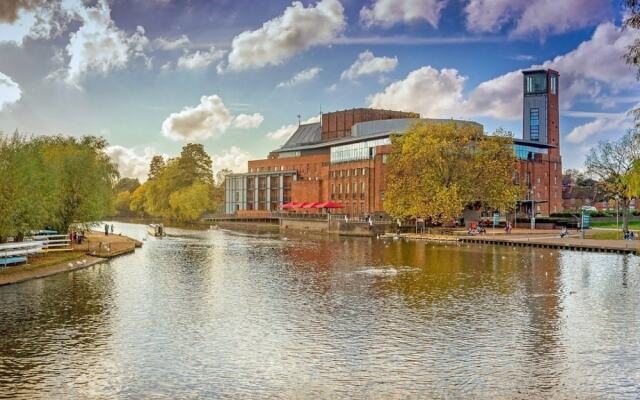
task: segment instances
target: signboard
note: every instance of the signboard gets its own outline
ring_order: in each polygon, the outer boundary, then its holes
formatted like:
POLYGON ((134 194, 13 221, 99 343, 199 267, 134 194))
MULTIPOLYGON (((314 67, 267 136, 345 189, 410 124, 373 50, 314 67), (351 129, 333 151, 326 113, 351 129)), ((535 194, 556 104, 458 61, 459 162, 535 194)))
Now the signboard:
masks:
POLYGON ((582 216, 582 223, 581 225, 582 229, 588 229, 590 226, 590 218, 591 218, 590 214, 586 213, 583 213, 582 216))

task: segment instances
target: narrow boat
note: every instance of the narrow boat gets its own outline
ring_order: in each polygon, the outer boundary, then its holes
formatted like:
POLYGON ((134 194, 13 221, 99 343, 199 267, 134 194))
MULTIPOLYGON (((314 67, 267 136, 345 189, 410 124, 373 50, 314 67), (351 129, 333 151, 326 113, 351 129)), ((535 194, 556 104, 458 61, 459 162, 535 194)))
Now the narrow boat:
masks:
POLYGON ((147 226, 147 230, 150 236, 161 237, 166 236, 165 229, 164 231, 164 226, 161 224, 150 224, 147 226))

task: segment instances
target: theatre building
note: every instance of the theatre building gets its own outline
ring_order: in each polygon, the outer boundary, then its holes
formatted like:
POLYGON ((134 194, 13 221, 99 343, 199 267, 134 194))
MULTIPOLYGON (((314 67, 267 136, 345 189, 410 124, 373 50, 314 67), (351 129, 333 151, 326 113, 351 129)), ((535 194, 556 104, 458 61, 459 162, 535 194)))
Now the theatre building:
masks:
MULTIPOLYGON (((482 125, 469 121, 421 118, 417 113, 370 109, 352 109, 322 114, 320 123, 302 124, 282 147, 272 151, 266 159, 248 161, 248 173, 228 175, 225 184, 225 213, 238 215, 281 210, 284 205, 293 202, 306 204, 333 202, 345 206, 339 212, 353 216, 382 213, 386 185, 385 173, 391 146, 390 135, 402 134, 412 125, 419 121, 427 125, 450 123, 469 125, 482 132, 482 125)), ((520 212, 535 210, 544 215, 561 209, 561 168, 559 150, 557 74, 552 71, 531 71, 525 73, 525 96, 524 104, 525 118, 523 139, 515 140, 515 153, 519 160, 514 172, 514 181, 523 186, 526 196, 519 202, 520 212)))

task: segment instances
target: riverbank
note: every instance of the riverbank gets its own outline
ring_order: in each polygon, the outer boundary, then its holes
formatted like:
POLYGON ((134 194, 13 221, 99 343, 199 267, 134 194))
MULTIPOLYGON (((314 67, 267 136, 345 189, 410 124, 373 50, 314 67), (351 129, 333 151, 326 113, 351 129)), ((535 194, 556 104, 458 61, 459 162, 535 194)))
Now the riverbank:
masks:
POLYGON ((135 248, 143 246, 141 242, 126 236, 117 234, 106 236, 102 233, 92 231, 87 233, 84 242, 80 244, 72 244, 72 251, 60 252, 52 252, 40 254, 30 257, 28 264, 0 269, 0 286, 18 283, 84 268, 105 262, 109 259, 134 252, 135 248))
POLYGON ((0 270, 0 286, 18 283, 34 279, 37 279, 61 273, 84 268, 108 261, 104 258, 89 256, 82 252, 74 252, 43 255, 32 259, 29 264, 11 267, 0 270))
MULTIPOLYGON (((599 239, 589 238, 581 239, 577 233, 573 233, 567 237, 561 238, 557 230, 543 230, 515 229, 509 236, 502 231, 488 231, 486 235, 467 235, 460 232, 456 235, 403 233, 399 237, 411 240, 422 240, 436 242, 454 242, 528 247, 551 248, 580 251, 603 252, 610 252, 628 254, 640 254, 640 240, 633 240, 599 239)), ((387 237, 396 236, 387 233, 387 237)))

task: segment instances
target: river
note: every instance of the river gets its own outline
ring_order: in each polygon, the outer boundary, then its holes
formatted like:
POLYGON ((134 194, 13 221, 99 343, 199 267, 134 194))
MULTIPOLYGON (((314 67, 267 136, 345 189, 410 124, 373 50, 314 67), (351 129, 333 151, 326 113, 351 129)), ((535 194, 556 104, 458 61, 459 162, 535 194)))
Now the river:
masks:
MULTIPOLYGON (((635 256, 505 247, 454 245, 363 238, 251 235, 219 230, 201 231, 169 229, 169 238, 146 238, 142 249, 102 265, 0 288, 0 398, 435 398, 640 398, 640 258, 635 256)), ((146 237, 144 225, 116 223, 116 231, 142 239, 146 237)))

